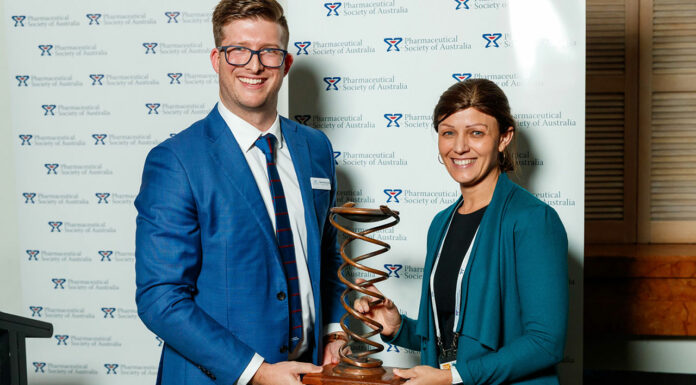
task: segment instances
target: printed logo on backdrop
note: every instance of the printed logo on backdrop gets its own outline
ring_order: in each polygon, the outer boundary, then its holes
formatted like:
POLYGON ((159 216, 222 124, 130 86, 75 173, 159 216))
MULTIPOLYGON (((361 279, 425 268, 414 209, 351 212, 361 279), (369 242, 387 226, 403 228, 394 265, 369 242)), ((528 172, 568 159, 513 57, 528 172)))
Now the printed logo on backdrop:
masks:
POLYGON ((298 56, 303 54, 308 55, 310 54, 307 50, 307 48, 311 45, 311 41, 305 41, 303 42, 295 42, 294 44, 298 49, 297 54, 298 56))
POLYGON ((341 152, 339 151, 334 151, 333 153, 335 164, 336 165, 338 165, 338 159, 341 155, 341 152))
POLYGON ((106 139, 108 135, 106 134, 92 134, 92 138, 96 140, 95 141, 94 145, 100 145, 98 144, 105 145, 104 139, 106 139))
POLYGON ((456 9, 456 10, 465 9, 463 10, 468 10, 469 8, 468 4, 469 0, 455 0, 456 4, 457 2, 456 9))
POLYGON ((460 194, 454 191, 419 191, 407 189, 383 189, 384 193, 386 196, 385 203, 394 203, 416 205, 423 207, 433 205, 448 205, 453 203, 458 199, 460 194))
POLYGON ((23 15, 20 15, 16 16, 12 16, 11 18, 14 22, 14 27, 24 27, 24 21, 26 18, 27 17, 23 15))
POLYGON ((155 114, 159 114, 158 110, 161 105, 160 103, 146 103, 145 105, 148 109, 148 115, 155 114))
POLYGON ((507 8, 508 4, 508 0, 453 0, 457 3, 456 10, 490 10, 495 11, 507 8))
POLYGON ((348 115, 319 115, 315 116, 309 115, 296 115, 294 119, 303 124, 309 125, 314 128, 323 130, 330 129, 361 128, 377 128, 374 122, 370 120, 365 120, 363 114, 350 114, 348 115))
POLYGON ((107 363, 103 365, 107 370, 106 374, 109 375, 117 375, 116 369, 120 366, 119 365, 114 363, 107 363))
POLYGON ((129 13, 125 14, 109 13, 101 13, 100 16, 98 25, 109 26, 122 26, 126 25, 130 27, 142 25, 152 25, 157 24, 157 20, 149 16, 145 13, 129 13))
POLYGON ((101 262, 106 261, 111 262, 111 256, 113 253, 113 251, 109 250, 101 250, 97 252, 101 257, 101 262))
POLYGON ((133 308, 132 309, 128 308, 104 307, 100 307, 100 312, 103 316, 102 319, 138 319, 137 309, 133 308))
POLYGON ((116 308, 114 307, 102 307, 101 310, 104 313, 104 317, 102 318, 114 318, 114 313, 116 312, 116 308))
POLYGON ((351 0, 353 1, 333 2, 324 3, 325 10, 328 10, 327 17, 333 17, 340 16, 344 17, 363 16, 380 16, 405 14, 409 12, 408 8, 401 5, 397 5, 395 0, 382 1, 362 0, 351 0))
POLYGON ((23 86, 28 87, 27 81, 31 78, 30 77, 29 75, 18 75, 15 77, 18 82, 18 87, 22 87, 23 86))
POLYGON ((358 167, 362 168, 369 167, 392 167, 407 166, 408 162, 401 154, 397 154, 395 151, 389 152, 346 152, 334 152, 335 161, 336 161, 338 165, 350 167, 358 167))
POLYGON ((41 44, 43 45, 38 45, 38 49, 39 48, 41 52, 41 56, 52 56, 51 51, 53 49, 53 45, 49 44, 41 44))
POLYGON ((156 335, 155 339, 157 342, 157 346, 160 347, 162 346, 164 341, 161 337, 157 336, 156 335))
POLYGON ((51 233, 56 232, 61 232, 61 227, 63 224, 63 222, 59 221, 49 221, 48 224, 50 227, 50 231, 51 233))
POLYGON ((388 273, 388 277, 400 278, 398 271, 402 269, 404 265, 398 264, 385 264, 384 267, 388 273))
POLYGON ((403 114, 398 113, 400 114, 384 114, 384 116, 387 120, 388 122, 387 127, 392 127, 392 126, 396 127, 400 127, 399 122, 398 124, 399 120, 403 117, 403 114))
POLYGON ((499 48, 498 40, 502 37, 502 33, 484 33, 482 36, 483 38, 486 42, 485 48, 499 48))
POLYGON ((67 346, 67 340, 69 339, 69 335, 56 335, 54 336, 58 342, 57 345, 61 346, 59 345, 67 346))
POLYGON ((47 170, 47 175, 52 175, 50 174, 57 175, 57 170, 60 166, 59 164, 55 163, 51 163, 47 164, 44 164, 44 166, 48 171, 47 170))
POLYGON ((544 162, 542 159, 538 158, 533 154, 529 151, 524 152, 517 152, 516 157, 517 165, 521 167, 537 167, 544 166, 544 162))
POLYGON ((167 18, 168 18, 167 22, 168 24, 174 22, 174 23, 178 23, 178 19, 177 19, 181 13, 177 11, 168 11, 164 13, 167 18))
POLYGON ((384 38, 384 42, 388 44, 387 51, 387 52, 396 51, 400 51, 399 47, 398 46, 403 40, 404 39, 400 37, 396 37, 394 38, 384 38))
POLYGON ((170 83, 168 84, 181 84, 180 79, 183 75, 182 73, 168 73, 167 75, 170 79, 170 83))
POLYGON ((309 121, 311 120, 312 116, 310 115, 295 115, 294 117, 297 122, 303 125, 309 125, 309 121))
POLYGON ((33 365, 35 369, 35 373, 45 373, 44 368, 46 367, 46 363, 44 362, 33 362, 32 365, 33 365))
POLYGON ((22 142, 21 143, 22 146, 26 145, 29 146, 31 145, 31 142, 30 142, 33 137, 33 135, 27 134, 20 134, 19 137, 20 138, 22 142))
POLYGON ((41 106, 44 111, 44 115, 42 116, 55 116, 55 112, 56 106, 55 104, 45 104, 41 106))
POLYGON ((52 278, 51 281, 54 285, 54 290, 58 290, 59 289, 63 290, 65 289, 64 285, 66 281, 66 279, 64 278, 52 278))
POLYGON ((28 260, 31 261, 31 260, 38 261, 38 260, 37 256, 41 253, 40 252, 39 250, 26 250, 26 254, 28 255, 28 260))
POLYGON ((158 43, 154 42, 145 42, 141 44, 146 48, 145 54, 156 54, 155 48, 158 46, 158 43))
POLYGON ((43 307, 41 306, 29 306, 29 310, 30 309, 32 313, 31 316, 34 317, 41 317, 41 312, 43 309, 43 307))
POLYGON ((334 90, 338 91, 339 90, 337 86, 337 84, 341 81, 341 77, 324 77, 323 79, 324 81, 327 85, 326 91, 334 90))
POLYGON ((98 13, 89 13, 85 15, 89 21, 89 24, 87 25, 100 25, 99 20, 102 16, 102 14, 98 13))
POLYGON ((467 80, 472 77, 472 74, 470 73, 454 73, 453 72, 452 77, 459 82, 463 82, 463 81, 467 80))
POLYGON ((385 91, 402 91, 408 89, 408 84, 397 79, 395 75, 387 75, 383 76, 353 77, 340 77, 336 76, 330 77, 324 77, 323 80, 327 84, 326 91, 368 92, 385 91), (340 87, 337 86, 341 83, 340 87))
MULTIPOLYGON (((70 233, 78 233, 82 234, 91 233, 115 233, 117 232, 115 228, 105 222, 60 222, 52 221, 48 222, 51 227, 51 232, 70 233)), ((65 201, 65 203, 74 204, 86 204, 90 203, 80 199, 76 201, 65 201)))
POLYGON ((186 115, 203 116, 209 112, 210 108, 203 103, 199 104, 192 103, 188 104, 170 104, 166 103, 162 104, 158 103, 146 103, 145 106, 147 109, 147 115, 170 115, 179 116, 186 115))
POLYGON ((102 80, 104 78, 104 74, 90 74, 89 77, 92 81, 92 86, 98 85, 101 86, 103 85, 102 80))
POLYGON ((151 134, 120 135, 110 134, 108 136, 109 142, 108 146, 129 146, 129 147, 142 145, 147 146, 154 147, 160 143, 165 139, 160 139, 156 138, 151 134))
POLYGON ((36 197, 36 193, 30 193, 26 192, 21 195, 25 198, 25 204, 35 204, 34 198, 36 197))
POLYGON ((90 44, 70 46, 66 45, 41 44, 42 45, 37 45, 41 52, 41 56, 77 57, 98 56, 102 56, 109 55, 107 51, 101 48, 96 44, 90 44))
POLYGON ((575 207, 577 202, 573 199, 566 197, 562 191, 558 190, 558 191, 536 192, 532 194, 546 203, 550 206, 555 208, 560 207, 575 207))
POLYGON ((537 127, 550 128, 559 128, 577 127, 577 120, 571 117, 569 117, 562 111, 555 111, 556 112, 524 113, 513 114, 514 118, 518 121, 519 128, 537 127))
POLYGON ((109 203, 108 198, 109 198, 111 194, 109 193, 95 193, 95 195, 98 199, 98 204, 107 204, 109 203))

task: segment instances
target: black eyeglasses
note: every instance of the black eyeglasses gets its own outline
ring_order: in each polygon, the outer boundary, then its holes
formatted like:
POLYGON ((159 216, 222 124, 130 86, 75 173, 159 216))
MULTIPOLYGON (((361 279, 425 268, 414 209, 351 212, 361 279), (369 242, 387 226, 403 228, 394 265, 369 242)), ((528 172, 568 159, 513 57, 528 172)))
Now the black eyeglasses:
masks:
POLYGON ((277 48, 265 48, 258 50, 253 50, 247 47, 232 45, 216 47, 220 52, 224 52, 225 59, 228 64, 235 66, 243 66, 249 63, 254 55, 257 55, 260 62, 264 67, 271 68, 278 68, 282 66, 288 52, 285 50, 277 48))

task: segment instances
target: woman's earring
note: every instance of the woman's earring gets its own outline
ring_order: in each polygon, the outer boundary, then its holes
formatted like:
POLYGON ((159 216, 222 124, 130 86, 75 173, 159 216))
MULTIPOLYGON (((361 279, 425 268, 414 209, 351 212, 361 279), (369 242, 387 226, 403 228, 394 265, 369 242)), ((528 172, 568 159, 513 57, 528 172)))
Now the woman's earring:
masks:
POLYGON ((438 155, 438 159, 439 163, 443 164, 444 166, 444 163, 439 153, 438 155))

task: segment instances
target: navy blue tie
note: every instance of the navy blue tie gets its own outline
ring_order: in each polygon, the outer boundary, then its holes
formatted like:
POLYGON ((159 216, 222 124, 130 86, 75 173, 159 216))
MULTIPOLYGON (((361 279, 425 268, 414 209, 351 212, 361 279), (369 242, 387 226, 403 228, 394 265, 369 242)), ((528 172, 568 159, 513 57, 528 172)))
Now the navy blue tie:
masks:
POLYGON ((293 352, 302 337, 302 312, 293 236, 284 192, 276 164, 274 147, 277 140, 272 133, 258 138, 254 144, 264 153, 266 159, 269 182, 274 207, 276 223, 276 235, 286 277, 288 293, 287 295, 290 314, 290 332, 289 351, 293 352))

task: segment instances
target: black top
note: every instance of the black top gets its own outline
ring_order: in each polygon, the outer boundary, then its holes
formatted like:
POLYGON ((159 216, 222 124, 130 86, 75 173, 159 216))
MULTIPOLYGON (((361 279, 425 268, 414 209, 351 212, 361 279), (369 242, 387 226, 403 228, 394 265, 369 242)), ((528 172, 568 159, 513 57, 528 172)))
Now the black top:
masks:
POLYGON ((465 256, 487 207, 487 206, 472 213, 466 214, 460 214, 455 211, 441 251, 434 279, 434 291, 440 330, 444 348, 452 347, 454 320, 454 314, 458 274, 465 256))

